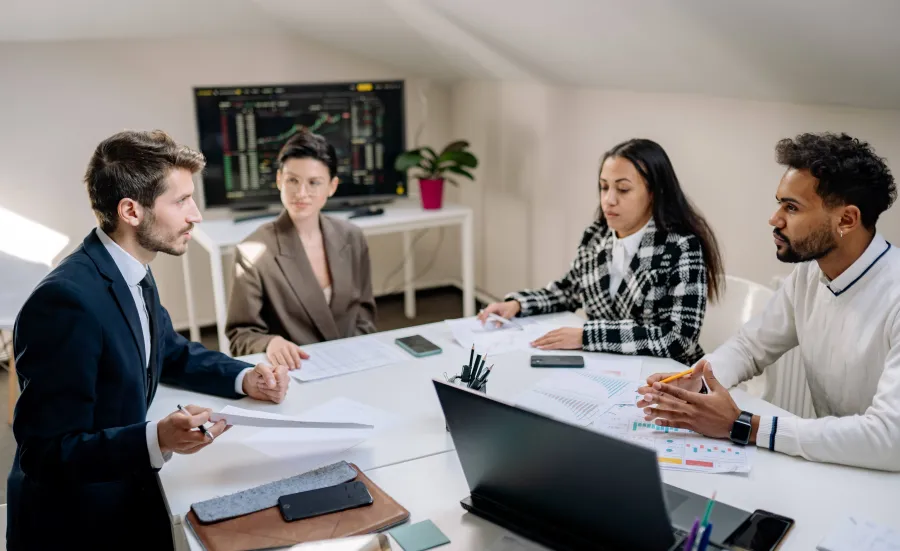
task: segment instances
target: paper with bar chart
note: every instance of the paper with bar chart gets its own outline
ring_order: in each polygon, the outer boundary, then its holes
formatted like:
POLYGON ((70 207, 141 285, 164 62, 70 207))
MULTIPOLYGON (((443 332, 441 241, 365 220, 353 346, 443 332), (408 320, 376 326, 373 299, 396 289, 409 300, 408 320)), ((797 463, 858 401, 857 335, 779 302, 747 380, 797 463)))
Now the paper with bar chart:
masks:
POLYGON ((755 448, 736 446, 727 441, 707 438, 689 430, 661 426, 645 421, 643 411, 635 405, 640 396, 635 392, 640 383, 587 370, 561 372, 542 380, 515 400, 518 406, 599 432, 627 440, 654 450, 657 454, 660 468, 710 473, 749 472, 755 448))
POLYGON ((633 401, 635 383, 627 379, 597 373, 584 369, 563 371, 541 381, 517 398, 516 405, 523 408, 528 409, 575 424, 586 427, 590 425, 613 405, 627 403, 633 401))
POLYGON ((750 471, 755 448, 751 446, 744 447, 734 445, 727 441, 704 437, 690 430, 661 426, 644 420, 643 411, 632 404, 624 404, 609 408, 595 419, 589 428, 607 434, 623 438, 655 450, 661 467, 670 470, 682 470, 712 473, 724 473, 731 472, 744 473, 750 471))

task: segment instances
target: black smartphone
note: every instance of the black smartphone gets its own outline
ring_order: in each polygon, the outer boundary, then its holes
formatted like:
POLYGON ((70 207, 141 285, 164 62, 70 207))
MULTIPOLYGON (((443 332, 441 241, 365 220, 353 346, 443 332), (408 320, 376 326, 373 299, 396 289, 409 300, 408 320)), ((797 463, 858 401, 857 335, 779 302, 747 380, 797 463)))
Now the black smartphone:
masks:
POLYGON ((531 367, 540 368, 583 368, 585 365, 583 356, 574 355, 531 355, 531 367))
POLYGON ((794 523, 793 519, 762 510, 756 510, 728 538, 724 543, 729 546, 750 551, 774 551, 784 539, 794 523))
POLYGON ((284 520, 288 522, 295 521, 372 504, 373 499, 364 483, 356 480, 339 485, 282 496, 278 498, 278 505, 284 520))
POLYGON ((442 349, 420 335, 411 335, 411 336, 395 339, 396 344, 415 357, 424 357, 440 353, 442 349))

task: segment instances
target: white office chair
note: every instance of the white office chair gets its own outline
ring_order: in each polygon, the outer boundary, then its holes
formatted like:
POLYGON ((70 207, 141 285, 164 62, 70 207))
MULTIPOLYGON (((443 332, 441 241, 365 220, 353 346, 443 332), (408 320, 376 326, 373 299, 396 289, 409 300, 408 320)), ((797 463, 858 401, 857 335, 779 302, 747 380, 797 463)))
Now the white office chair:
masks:
MULTIPOLYGON (((741 326, 763 310, 775 292, 772 288, 736 276, 725 276, 726 290, 720 301, 709 305, 707 311, 699 341, 705 351, 710 352, 725 342, 739 330, 741 326)), ((814 419, 815 415, 799 350, 795 348, 785 354, 771 366, 767 366, 764 373, 738 386, 751 394, 764 399, 801 417, 814 419)))
MULTIPOLYGON (((737 333, 740 328, 753 317, 763 311, 770 298, 774 295, 774 291, 770 288, 758 283, 738 277, 725 275, 725 291, 718 301, 709 303, 700 336, 699 341, 705 352, 710 353, 737 333)), ((765 373, 742 384, 741 388, 760 398, 766 390, 765 373)))

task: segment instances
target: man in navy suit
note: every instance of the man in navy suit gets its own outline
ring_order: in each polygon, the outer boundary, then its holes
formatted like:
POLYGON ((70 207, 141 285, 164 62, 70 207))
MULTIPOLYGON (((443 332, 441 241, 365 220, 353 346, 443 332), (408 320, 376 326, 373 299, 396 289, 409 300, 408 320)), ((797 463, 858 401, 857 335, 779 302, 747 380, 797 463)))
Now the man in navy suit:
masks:
POLYGON ((174 331, 167 311, 161 305, 149 265, 159 251, 177 256, 185 253, 193 225, 202 220, 193 198, 192 176, 206 164, 201 154, 174 142, 165 132, 125 132, 114 135, 97 146, 84 177, 99 227, 38 286, 19 313, 13 338, 22 393, 16 406, 13 428, 18 448, 8 479, 8 548, 12 550, 117 546, 124 549, 172 549, 170 522, 155 474, 174 453, 194 453, 211 444, 226 428, 224 420, 212 426, 206 435, 197 429, 209 420, 210 410, 192 406, 149 424, 145 418, 160 381, 232 399, 244 396, 279 403, 284 399, 289 383, 286 366, 249 365, 191 343, 174 331))

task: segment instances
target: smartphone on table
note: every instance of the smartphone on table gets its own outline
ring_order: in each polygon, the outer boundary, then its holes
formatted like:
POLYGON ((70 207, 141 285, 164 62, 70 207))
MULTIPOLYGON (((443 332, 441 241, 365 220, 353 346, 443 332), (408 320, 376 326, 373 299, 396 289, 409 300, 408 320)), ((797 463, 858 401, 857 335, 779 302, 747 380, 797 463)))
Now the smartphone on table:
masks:
POLYGON ((742 549, 748 551, 775 551, 783 541, 794 523, 793 519, 762 510, 757 510, 729 536, 724 543, 735 549, 742 549))
POLYGON ((411 336, 395 339, 396 344, 415 357, 423 357, 438 354, 442 352, 441 348, 426 339, 420 335, 411 335, 411 336))
POLYGON ((575 355, 531 355, 531 367, 540 368, 583 368, 585 365, 583 356, 575 355))
POLYGON ((278 498, 278 507, 285 521, 290 522, 373 504, 373 499, 364 483, 356 480, 339 485, 282 496, 278 498))

